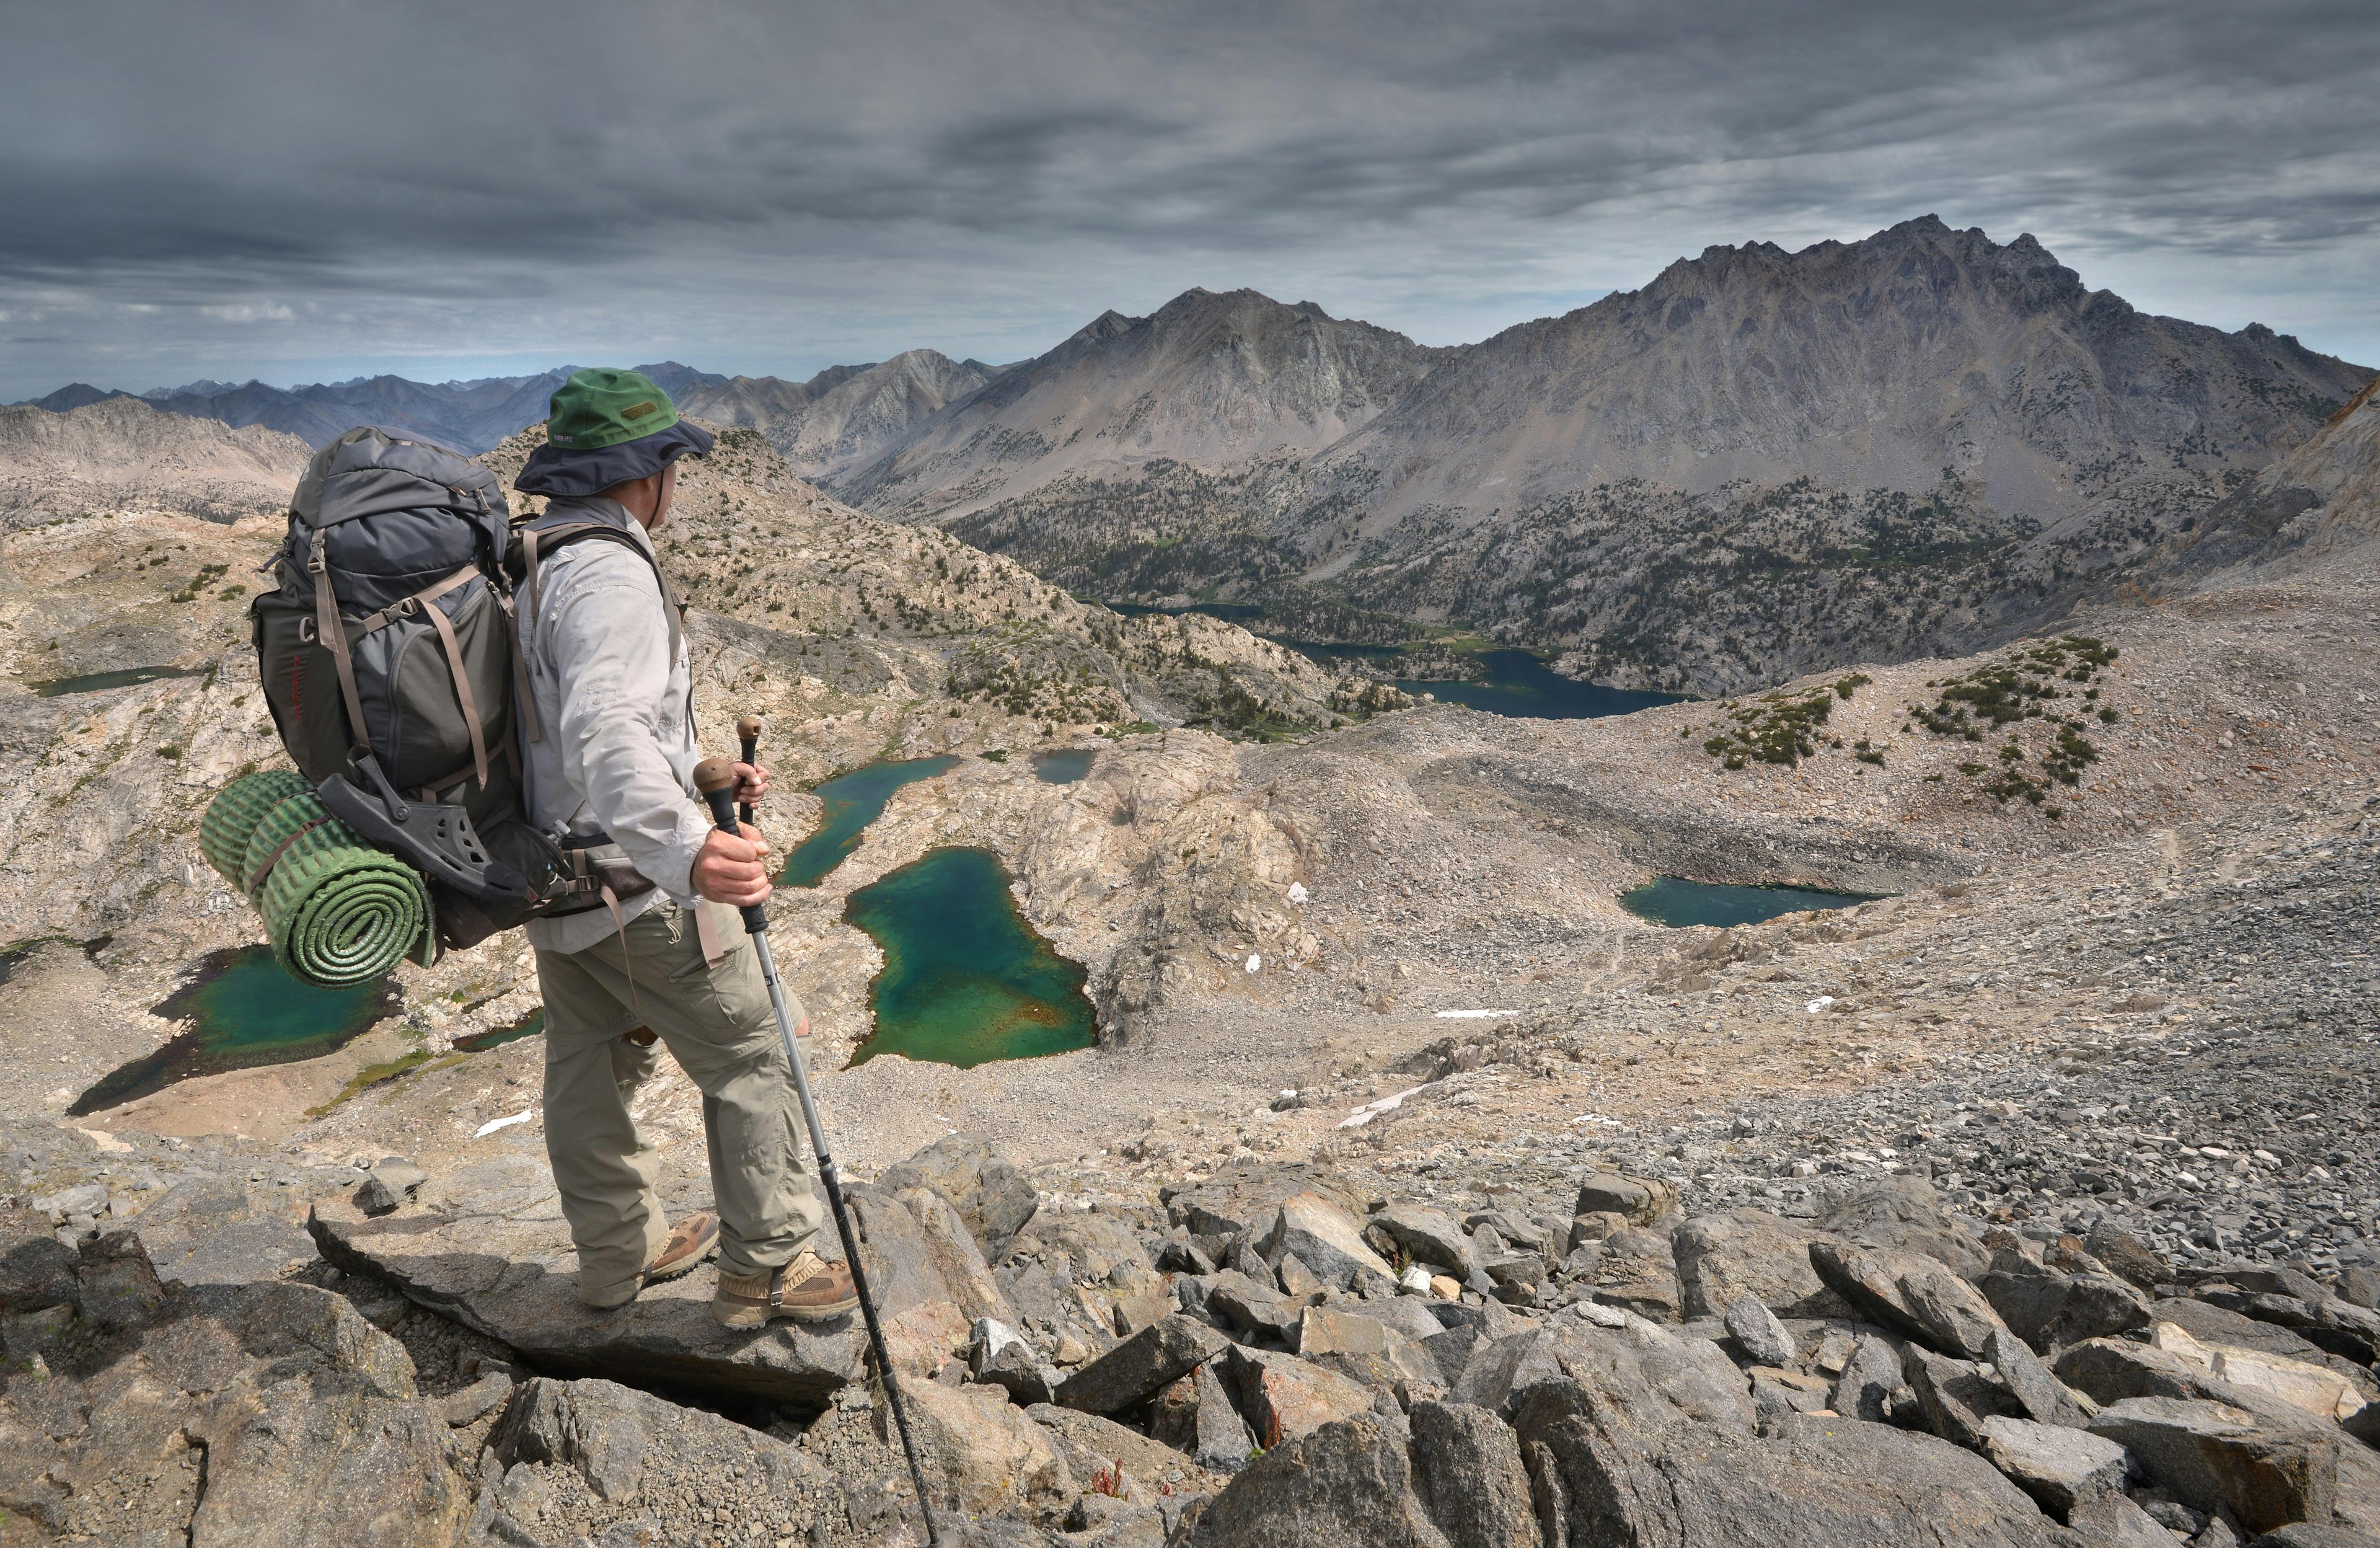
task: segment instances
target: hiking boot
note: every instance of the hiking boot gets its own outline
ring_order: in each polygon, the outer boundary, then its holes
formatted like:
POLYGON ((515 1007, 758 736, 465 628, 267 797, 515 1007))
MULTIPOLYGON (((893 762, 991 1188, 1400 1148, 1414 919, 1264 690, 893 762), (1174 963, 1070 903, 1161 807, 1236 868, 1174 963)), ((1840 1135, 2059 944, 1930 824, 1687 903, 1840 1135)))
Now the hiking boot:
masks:
POLYGON ((599 1310, 615 1310, 633 1302, 644 1287, 681 1277, 691 1272, 716 1249, 719 1233, 718 1218, 712 1212, 699 1212, 680 1220, 665 1238, 660 1252, 642 1275, 610 1292, 581 1296, 582 1302, 599 1310))
POLYGON ((750 1275, 720 1274, 710 1313, 722 1326, 738 1329, 757 1328, 780 1318, 812 1323, 847 1315, 858 1306, 858 1297, 849 1267, 844 1262, 824 1261, 806 1248, 793 1262, 771 1272, 750 1275))

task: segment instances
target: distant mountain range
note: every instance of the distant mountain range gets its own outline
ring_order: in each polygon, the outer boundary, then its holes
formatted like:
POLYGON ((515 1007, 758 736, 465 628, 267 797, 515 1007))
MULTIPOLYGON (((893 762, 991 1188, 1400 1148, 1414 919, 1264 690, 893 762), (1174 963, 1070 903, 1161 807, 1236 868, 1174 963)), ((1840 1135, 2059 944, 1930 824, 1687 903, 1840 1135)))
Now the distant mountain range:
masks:
MULTIPOLYGON (((2029 235, 2004 245, 1927 215, 1849 244, 1718 246, 1671 264, 1645 287, 1450 349, 1249 291, 1188 291, 1145 318, 1107 311, 1043 356, 1002 368, 922 350, 795 381, 708 374, 672 361, 644 368, 698 418, 759 430, 803 474, 878 517, 941 524, 1082 594, 1147 603, 1238 601, 1263 608, 1259 629, 1318 640, 1394 640, 1444 624, 1565 654, 1572 669, 1627 685, 1730 691, 1842 661, 1961 652, 2048 619, 2133 575, 2198 518, 2303 444, 2373 373, 2255 324, 2233 333, 2143 312, 2083 283, 2029 235)), ((564 368, 541 375, 426 385, 390 376, 286 390, 206 381, 143 395, 164 411, 278 428, 316 443, 369 420, 478 451, 541 417, 564 368)), ((79 383, 36 403, 64 409, 109 396, 79 383)))
MULTIPOLYGON (((933 350, 912 350, 883 362, 830 368, 806 382, 711 374, 672 361, 640 366, 688 413, 710 421, 759 430, 806 475, 826 474, 868 458, 951 400, 982 386, 999 372, 979 361, 953 361, 933 350)), ((532 375, 424 384, 392 375, 286 388, 205 380, 136 395, 159 410, 239 426, 262 425, 321 445, 358 423, 376 423, 477 455, 545 416, 550 396, 577 366, 564 366, 532 375)), ((76 383, 21 406, 58 412, 131 395, 76 383)))

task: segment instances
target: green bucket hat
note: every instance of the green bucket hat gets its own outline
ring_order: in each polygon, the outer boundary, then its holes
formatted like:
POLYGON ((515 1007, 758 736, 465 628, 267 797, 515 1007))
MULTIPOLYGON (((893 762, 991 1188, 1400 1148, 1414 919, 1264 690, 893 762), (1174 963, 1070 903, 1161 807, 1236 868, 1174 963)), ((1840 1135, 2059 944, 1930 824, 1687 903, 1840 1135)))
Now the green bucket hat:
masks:
POLYGON ((514 482, 524 493, 552 495, 587 495, 653 474, 681 456, 708 454, 714 438, 700 427, 682 421, 670 396, 640 372, 600 368, 577 371, 551 396, 546 445, 535 450, 514 482))
POLYGON ((551 396, 548 427, 549 443, 566 449, 583 451, 599 449, 669 429, 679 422, 672 399, 644 374, 631 371, 591 369, 576 372, 551 396))

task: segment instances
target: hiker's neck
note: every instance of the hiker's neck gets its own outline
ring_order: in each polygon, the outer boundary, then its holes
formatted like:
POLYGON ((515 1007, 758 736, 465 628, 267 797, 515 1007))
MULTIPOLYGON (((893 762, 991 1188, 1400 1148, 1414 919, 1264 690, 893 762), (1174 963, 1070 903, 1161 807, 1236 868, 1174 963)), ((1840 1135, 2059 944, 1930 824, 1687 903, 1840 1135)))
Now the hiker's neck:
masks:
POLYGON ((649 532, 658 529, 667 518, 674 480, 669 476, 674 469, 666 469, 662 473, 613 486, 601 492, 601 496, 619 504, 649 532))

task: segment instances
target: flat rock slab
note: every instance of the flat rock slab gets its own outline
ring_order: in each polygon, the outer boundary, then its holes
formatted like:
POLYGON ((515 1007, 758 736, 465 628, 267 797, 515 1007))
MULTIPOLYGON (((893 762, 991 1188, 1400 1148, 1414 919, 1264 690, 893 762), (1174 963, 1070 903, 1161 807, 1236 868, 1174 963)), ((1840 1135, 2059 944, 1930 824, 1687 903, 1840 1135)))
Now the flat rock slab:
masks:
POLYGON ((676 1384, 690 1390, 809 1405, 824 1403, 860 1371, 867 1337, 856 1314, 820 1324, 774 1323, 765 1330, 731 1332, 716 1325, 708 1312, 715 1277, 708 1269, 650 1289, 625 1310, 598 1313, 577 1299, 577 1258, 550 1174, 540 1161, 504 1155, 423 1183, 414 1200, 390 1213, 368 1217, 350 1197, 319 1202, 308 1225, 323 1257, 346 1272, 378 1276, 419 1305, 516 1347, 548 1373, 676 1384))

